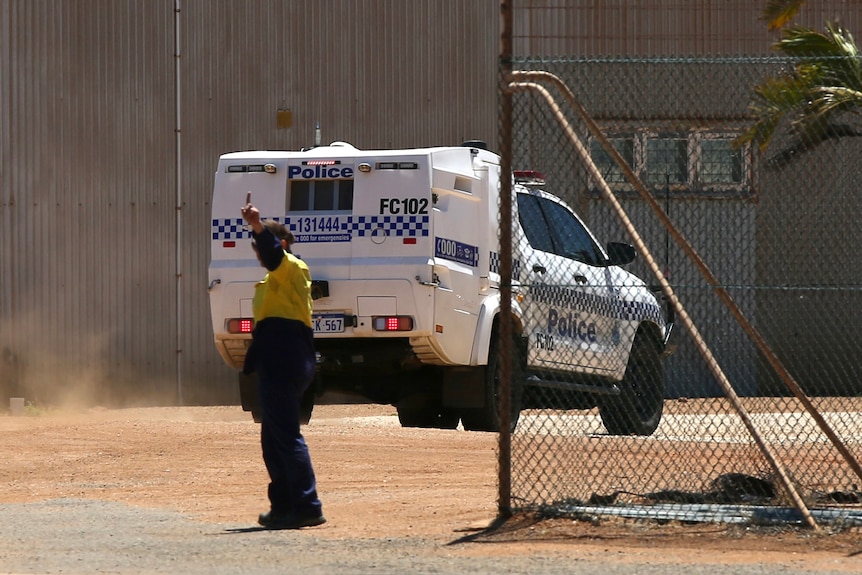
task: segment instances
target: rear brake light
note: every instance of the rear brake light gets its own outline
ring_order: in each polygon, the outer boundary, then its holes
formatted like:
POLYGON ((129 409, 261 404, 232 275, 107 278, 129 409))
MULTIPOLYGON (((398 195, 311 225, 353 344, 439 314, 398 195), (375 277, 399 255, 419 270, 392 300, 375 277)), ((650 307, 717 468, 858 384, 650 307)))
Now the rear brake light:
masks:
POLYGON ((227 320, 226 321, 226 329, 228 333, 235 334, 251 334, 254 326, 254 320, 251 318, 232 318, 227 320))
POLYGON ((410 316, 376 316, 371 319, 374 331, 409 331, 413 329, 413 318, 410 316))

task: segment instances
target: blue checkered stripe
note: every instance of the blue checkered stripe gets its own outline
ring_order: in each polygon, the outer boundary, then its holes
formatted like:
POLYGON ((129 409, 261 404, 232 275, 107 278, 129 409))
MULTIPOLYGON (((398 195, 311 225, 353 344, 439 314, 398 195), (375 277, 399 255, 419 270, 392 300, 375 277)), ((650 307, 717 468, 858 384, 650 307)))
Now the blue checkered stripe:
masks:
MULTIPOLYGON (((500 253, 492 251, 489 258, 490 272, 499 274, 500 270, 500 253)), ((521 262, 517 259, 513 259, 512 264, 513 269, 512 274, 513 278, 518 278, 521 267, 521 262)))
POLYGON ((661 311, 657 305, 641 302, 624 301, 600 296, 564 286, 540 284, 533 284, 530 290, 530 294, 535 301, 551 305, 624 321, 650 320, 660 325, 662 324, 661 311))
POLYGON ((346 223, 342 223, 342 231, 348 231, 354 236, 362 237, 371 235, 375 230, 382 229, 389 235, 397 237, 427 237, 430 231, 429 227, 430 215, 405 215, 401 216, 385 215, 375 216, 352 216, 347 218, 346 223))
MULTIPOLYGON (((403 237, 428 237, 430 232, 430 217, 426 215, 381 216, 348 216, 339 218, 340 233, 349 233, 354 236, 359 237, 369 236, 377 230, 384 230, 388 236, 403 237)), ((212 240, 239 240, 251 238, 251 231, 241 218, 212 219, 212 240)), ((296 234, 305 233, 301 228, 304 217, 272 218, 286 225, 290 231, 296 234)), ((333 232, 315 232, 320 235, 333 232)))
POLYGON ((212 240, 232 240, 247 239, 251 237, 251 232, 242 218, 230 218, 226 219, 212 219, 212 240))

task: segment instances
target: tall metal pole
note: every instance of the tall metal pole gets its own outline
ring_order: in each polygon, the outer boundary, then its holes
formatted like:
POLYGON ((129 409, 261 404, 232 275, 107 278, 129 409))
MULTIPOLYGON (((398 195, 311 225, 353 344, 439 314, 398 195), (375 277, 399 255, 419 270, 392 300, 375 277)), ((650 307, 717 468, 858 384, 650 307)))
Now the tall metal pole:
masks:
POLYGON ((175 30, 175 172, 176 176, 175 185, 175 239, 176 243, 175 252, 175 302, 176 324, 176 379, 177 405, 184 405, 183 388, 183 372, 182 367, 183 357, 182 286, 183 271, 182 266, 182 200, 182 157, 181 132, 181 0, 175 0, 175 16, 174 20, 175 30))
POLYGON ((511 382, 512 372, 510 360, 513 356, 511 299, 512 285, 512 96, 508 86, 512 69, 512 56, 513 0, 501 0, 501 42, 499 62, 499 81, 500 114, 499 125, 500 179, 499 233, 500 259, 500 307, 498 335, 500 339, 501 361, 498 414, 500 427, 498 451, 498 512, 501 517, 507 517, 512 515, 511 498, 511 382))

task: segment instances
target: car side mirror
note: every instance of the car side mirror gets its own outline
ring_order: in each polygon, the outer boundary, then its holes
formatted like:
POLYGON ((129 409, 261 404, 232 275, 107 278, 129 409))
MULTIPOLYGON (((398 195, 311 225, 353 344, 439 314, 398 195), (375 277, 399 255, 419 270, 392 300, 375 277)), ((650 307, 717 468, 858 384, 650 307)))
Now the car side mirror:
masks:
POLYGON ((610 242, 607 244, 608 262, 611 265, 622 266, 633 262, 636 258, 637 253, 633 246, 622 242, 610 242))

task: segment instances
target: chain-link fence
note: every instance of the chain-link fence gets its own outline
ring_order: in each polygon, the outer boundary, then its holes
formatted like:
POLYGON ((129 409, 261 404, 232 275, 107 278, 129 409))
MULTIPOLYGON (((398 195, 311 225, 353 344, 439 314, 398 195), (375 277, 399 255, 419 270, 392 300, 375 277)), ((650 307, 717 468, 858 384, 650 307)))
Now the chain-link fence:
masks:
POLYGON ((861 521, 862 389, 859 354, 862 319, 862 240, 857 232, 862 207, 859 128, 852 109, 824 124, 816 141, 780 123, 767 150, 739 139, 754 124, 750 106, 755 86, 794 70, 800 61, 777 58, 705 58, 514 60, 511 78, 511 163, 516 175, 513 222, 512 283, 515 325, 526 346, 526 378, 513 377, 513 401, 522 408, 511 438, 511 499, 513 509, 731 521, 861 521), (626 248, 605 241, 635 244, 640 254, 632 263, 626 248))

